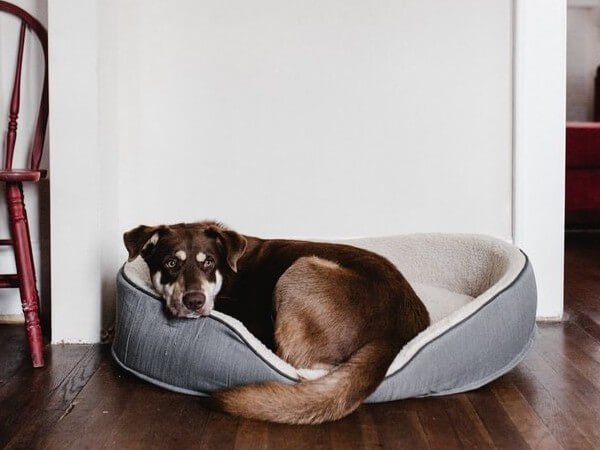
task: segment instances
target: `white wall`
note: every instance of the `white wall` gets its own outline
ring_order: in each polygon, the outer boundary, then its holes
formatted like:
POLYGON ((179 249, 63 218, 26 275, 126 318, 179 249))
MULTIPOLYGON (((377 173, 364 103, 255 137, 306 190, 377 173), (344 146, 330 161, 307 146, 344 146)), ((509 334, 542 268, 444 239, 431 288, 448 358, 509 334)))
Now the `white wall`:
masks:
POLYGON ((98 129, 100 109, 98 103, 98 55, 97 24, 99 19, 95 1, 55 0, 49 4, 50 104, 50 165, 53 175, 50 194, 54 200, 51 211, 52 295, 52 342, 97 342, 101 335, 103 280, 102 268, 104 240, 107 232, 104 221, 103 204, 111 199, 104 197, 104 184, 110 189, 111 181, 110 170, 104 165, 106 153, 112 152, 100 146, 98 129))
MULTIPOLYGON (((28 32, 26 36, 21 89, 21 98, 15 155, 13 167, 18 168, 29 167, 30 149, 41 95, 44 65, 42 48, 34 32, 28 32)), ((43 295, 42 304, 47 305, 49 298, 47 278, 49 245, 48 238, 48 217, 49 211, 48 180, 42 180, 39 184, 25 184, 25 199, 28 215, 35 263, 38 270, 38 285, 43 295)), ((11 95, 13 86, 20 22, 16 17, 2 13, 0 19, 0 64, 2 68, 0 79, 0 134, 2 138, 2 164, 4 164, 4 153, 11 95)), ((17 318, 22 319, 21 304, 18 289, 0 289, 0 319, 17 318)), ((14 4, 26 10, 46 26, 47 22, 47 2, 37 0, 11 0, 14 4)), ((13 249, 3 246, 0 250, 0 273, 16 273, 13 249)), ((9 238, 9 232, 6 205, 3 186, 0 186, 0 237, 9 238)), ((45 149, 43 166, 47 168, 47 149, 45 149)))
POLYGON ((513 219, 513 238, 515 243, 527 253, 535 272, 538 291, 537 317, 543 319, 557 320, 562 317, 563 309, 564 202, 565 165, 566 7, 565 0, 523 0, 516 3, 515 20, 514 118, 513 219))
POLYGON ((513 239, 513 14, 511 1, 482 2, 474 0, 449 2, 416 0, 371 2, 332 0, 313 2, 177 0, 177 8, 165 8, 163 1, 132 1, 54 0, 50 5, 51 50, 57 63, 51 81, 53 199, 65 199, 53 208, 53 292, 55 300, 54 341, 97 341, 102 321, 107 326, 112 316, 112 279, 125 255, 120 236, 123 231, 138 224, 217 218, 244 232, 270 236, 330 237, 371 236, 419 231, 475 232, 513 239), (76 279, 57 273, 57 268, 74 261, 79 270, 76 279), (87 185, 79 174, 68 174, 79 163, 87 170, 87 185))
POLYGON ((268 0, 231 2, 178 0, 178 8, 165 9, 163 2, 128 2, 129 7, 119 7, 124 26, 118 30, 120 89, 117 107, 128 110, 120 122, 120 222, 124 228, 143 223, 156 223, 216 217, 246 232, 272 236, 364 236, 416 231, 449 231, 478 232, 511 238, 511 2, 353 1, 341 0, 280 2, 268 0))
POLYGON ((589 121, 593 119, 594 86, 594 80, 596 73, 596 69, 600 64, 600 0, 588 0, 581 2, 569 2, 567 18, 567 94, 566 117, 568 121, 589 121))

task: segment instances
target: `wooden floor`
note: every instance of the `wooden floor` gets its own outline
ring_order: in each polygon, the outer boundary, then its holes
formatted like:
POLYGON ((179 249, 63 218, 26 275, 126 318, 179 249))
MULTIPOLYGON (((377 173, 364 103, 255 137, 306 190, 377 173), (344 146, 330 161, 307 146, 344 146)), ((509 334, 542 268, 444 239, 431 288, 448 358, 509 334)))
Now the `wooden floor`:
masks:
POLYGON ((124 373, 111 360, 107 346, 55 346, 48 350, 47 368, 33 371, 29 366, 21 327, 0 326, 0 448, 112 448, 125 449, 178 448, 266 448, 281 449, 304 448, 409 448, 498 448, 577 449, 600 448, 600 234, 567 235, 566 254, 566 320, 562 323, 541 323, 533 349, 516 369, 489 385, 474 392, 439 398, 417 399, 362 407, 354 414, 340 422, 312 427, 283 426, 243 420, 208 410, 201 399, 172 393, 155 387, 124 373))

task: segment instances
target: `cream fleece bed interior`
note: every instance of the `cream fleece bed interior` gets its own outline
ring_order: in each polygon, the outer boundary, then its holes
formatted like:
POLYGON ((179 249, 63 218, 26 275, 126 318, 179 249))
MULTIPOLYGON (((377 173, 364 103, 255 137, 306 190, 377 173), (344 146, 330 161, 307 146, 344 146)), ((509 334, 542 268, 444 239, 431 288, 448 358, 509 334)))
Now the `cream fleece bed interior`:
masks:
MULTIPOLYGON (((485 236, 445 234, 416 234, 402 236, 351 240, 343 242, 374 251, 385 256, 397 265, 426 305, 433 323, 405 346, 392 363, 383 382, 366 401, 377 402, 419 396, 448 394, 474 389, 496 378, 514 367, 524 356, 535 334, 536 291, 534 275, 526 256, 517 248, 505 242, 485 236)), ((124 265, 118 276, 117 325, 112 349, 114 358, 123 368, 152 383, 179 392, 196 395, 204 395, 214 390, 235 385, 268 380, 291 383, 301 378, 321 377, 325 372, 292 367, 269 350, 236 319, 216 311, 205 319, 175 319, 165 316, 159 296, 152 290, 147 265, 139 258, 124 265)))

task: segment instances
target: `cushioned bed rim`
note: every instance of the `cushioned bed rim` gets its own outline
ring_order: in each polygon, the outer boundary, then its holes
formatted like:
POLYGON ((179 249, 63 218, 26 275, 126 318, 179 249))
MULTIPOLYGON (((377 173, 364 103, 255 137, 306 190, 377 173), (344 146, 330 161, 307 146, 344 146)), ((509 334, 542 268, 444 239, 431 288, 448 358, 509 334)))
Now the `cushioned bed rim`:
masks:
MULTIPOLYGON (((449 395, 474 390, 494 380, 503 374, 511 370, 522 360, 529 350, 533 342, 536 328, 535 327, 526 345, 523 349, 510 363, 491 375, 468 385, 448 390, 426 394, 418 397, 449 395)), ((114 350, 111 347, 111 353, 113 358, 121 368, 141 379, 162 388, 175 392, 183 394, 201 397, 208 397, 208 393, 182 388, 156 379, 148 376, 125 365, 117 356, 114 350)), ((284 374, 267 362, 266 363, 283 376, 294 382, 298 381, 284 374)), ((401 368, 391 374, 394 375, 403 369, 401 368)), ((386 379, 390 376, 389 374, 386 379)))
MULTIPOLYGON (((525 262, 518 274, 510 283, 487 300, 469 314, 424 344, 399 367, 394 371, 386 375, 385 380, 397 374, 402 370, 423 350, 429 345, 442 337, 458 326, 464 323, 492 302, 500 295, 512 287, 522 276, 530 264, 527 256, 523 251, 519 249, 520 253, 524 256, 525 262)), ((283 372, 263 357, 245 338, 235 327, 217 317, 211 316, 207 316, 211 319, 221 323, 236 334, 240 340, 244 342, 248 348, 268 366, 273 370, 285 378, 293 382, 298 382, 298 379, 294 378, 283 372)), ((145 380, 162 387, 186 394, 201 396, 205 396, 208 394, 176 387, 152 378, 138 372, 126 366, 116 355, 113 348, 111 351, 113 357, 121 367, 145 380)), ((518 364, 530 348, 535 334, 535 327, 525 348, 512 360, 510 364, 502 369, 499 373, 504 373, 518 364)), ((126 282, 134 288, 159 301, 163 299, 156 294, 134 283, 125 273, 124 266, 120 270, 120 274, 126 282)), ((497 373, 488 377, 484 381, 479 380, 466 388, 465 387, 455 390, 458 392, 475 389, 496 378, 498 375, 497 373)), ((454 391, 451 390, 429 395, 441 395, 450 394, 454 391)))
POLYGON ((210 394, 202 392, 183 388, 169 384, 148 376, 125 365, 117 356, 115 352, 114 348, 111 348, 111 353, 113 358, 118 364, 122 368, 128 372, 145 381, 160 387, 174 392, 201 397, 206 397, 210 394))

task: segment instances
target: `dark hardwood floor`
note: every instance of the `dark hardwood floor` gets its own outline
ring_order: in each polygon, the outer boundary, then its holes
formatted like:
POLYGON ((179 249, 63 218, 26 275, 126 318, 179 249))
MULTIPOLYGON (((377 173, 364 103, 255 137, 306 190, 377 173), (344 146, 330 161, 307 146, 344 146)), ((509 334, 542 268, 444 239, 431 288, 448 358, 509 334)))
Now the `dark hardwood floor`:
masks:
POLYGON ((112 362, 107 346, 55 345, 47 351, 47 368, 35 371, 29 367, 22 327, 0 326, 0 448, 94 448, 140 449, 163 448, 257 448, 290 449, 295 448, 344 449, 367 448, 428 448, 583 449, 600 448, 600 234, 568 234, 566 240, 565 269, 565 322, 540 324, 533 350, 517 368, 484 388, 469 393, 437 398, 416 399, 376 405, 366 405, 344 420, 320 426, 285 426, 243 420, 209 410, 201 399, 172 393, 155 387, 125 373, 112 362))

